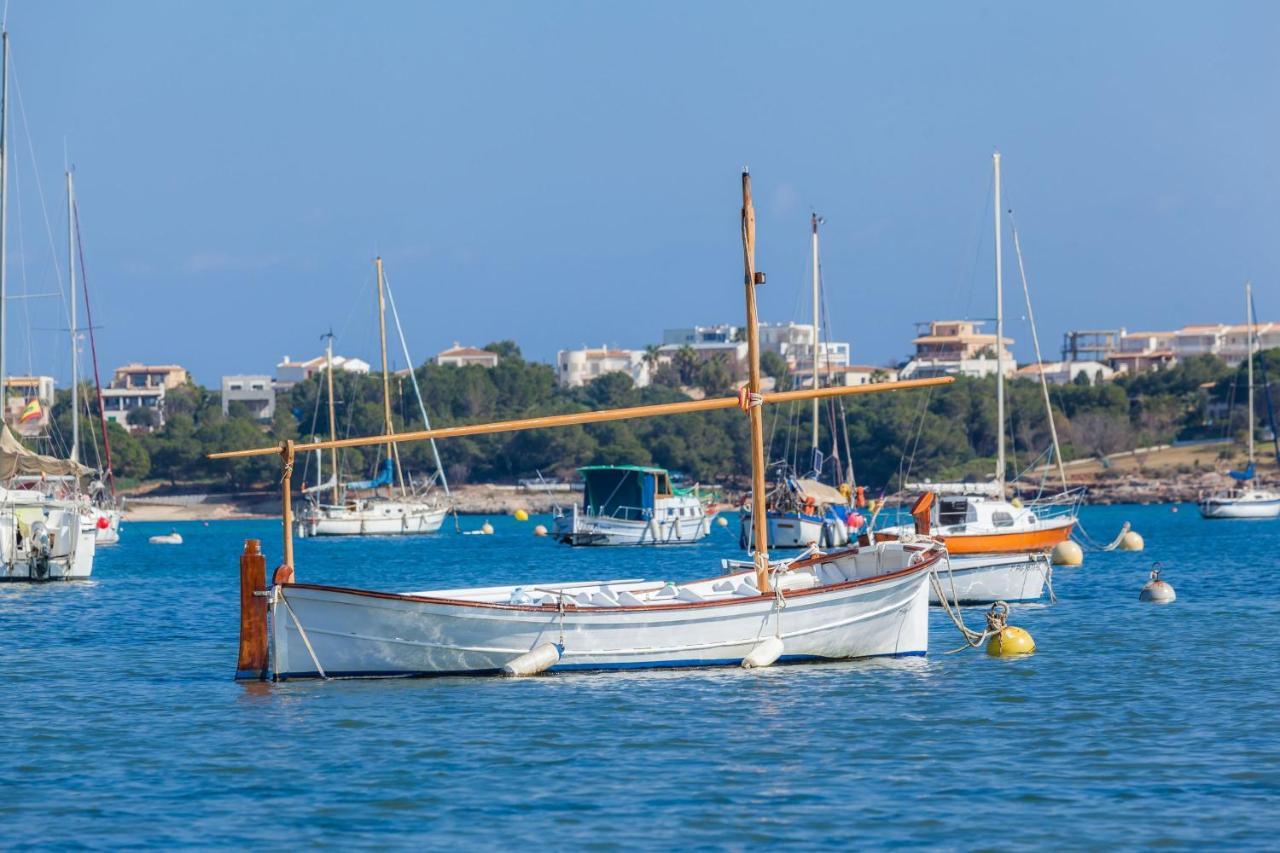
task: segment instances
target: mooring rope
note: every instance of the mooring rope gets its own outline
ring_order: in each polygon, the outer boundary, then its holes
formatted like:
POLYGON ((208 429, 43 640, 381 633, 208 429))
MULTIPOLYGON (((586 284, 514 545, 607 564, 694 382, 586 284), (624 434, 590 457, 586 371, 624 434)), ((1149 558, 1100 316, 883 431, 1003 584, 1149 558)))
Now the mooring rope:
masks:
POLYGON ((1120 544, 1124 537, 1132 529, 1129 521, 1124 522, 1117 536, 1110 544, 1103 546, 1089 534, 1077 515, 1076 528, 1071 537, 1079 544, 1094 551, 1107 552, 1115 550, 1120 544))

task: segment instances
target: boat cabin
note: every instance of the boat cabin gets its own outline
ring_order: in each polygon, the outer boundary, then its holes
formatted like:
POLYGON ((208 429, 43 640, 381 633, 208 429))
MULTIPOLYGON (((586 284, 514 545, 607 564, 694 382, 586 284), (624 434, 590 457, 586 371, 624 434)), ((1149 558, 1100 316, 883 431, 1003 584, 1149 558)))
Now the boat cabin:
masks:
POLYGON ((668 470, 654 467, 625 465, 621 466, 589 466, 578 469, 584 478, 583 510, 585 514, 638 520, 651 515, 659 499, 674 497, 668 470))

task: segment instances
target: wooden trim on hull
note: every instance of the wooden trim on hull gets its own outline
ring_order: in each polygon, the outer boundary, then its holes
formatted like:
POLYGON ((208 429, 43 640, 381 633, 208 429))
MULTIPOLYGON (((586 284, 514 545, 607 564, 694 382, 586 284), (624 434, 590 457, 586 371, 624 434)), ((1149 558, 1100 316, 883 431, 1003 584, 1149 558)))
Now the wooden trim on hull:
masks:
MULTIPOLYGON (((556 613, 557 604, 537 605, 517 605, 444 598, 303 583, 290 583, 281 585, 284 590, 295 589, 323 591, 365 597, 468 608, 490 609, 513 612, 556 613)), ((771 594, 697 602, 677 602, 621 607, 579 607, 576 603, 564 601, 565 612, 619 613, 713 608, 759 602, 774 598, 771 594)), ((916 564, 890 573, 825 586, 784 591, 783 598, 789 600, 884 582, 928 570, 937 564, 943 555, 939 552, 916 564)), ((793 569, 839 557, 842 551, 795 562, 793 569)))

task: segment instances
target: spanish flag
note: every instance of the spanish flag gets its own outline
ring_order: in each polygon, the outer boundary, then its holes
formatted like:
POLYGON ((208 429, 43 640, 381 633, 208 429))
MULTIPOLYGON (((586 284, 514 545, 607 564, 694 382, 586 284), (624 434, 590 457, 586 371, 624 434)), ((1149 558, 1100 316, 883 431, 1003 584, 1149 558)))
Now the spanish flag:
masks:
POLYGON ((39 419, 43 411, 38 398, 33 398, 25 407, 19 419, 19 423, 26 423, 30 421, 39 419))

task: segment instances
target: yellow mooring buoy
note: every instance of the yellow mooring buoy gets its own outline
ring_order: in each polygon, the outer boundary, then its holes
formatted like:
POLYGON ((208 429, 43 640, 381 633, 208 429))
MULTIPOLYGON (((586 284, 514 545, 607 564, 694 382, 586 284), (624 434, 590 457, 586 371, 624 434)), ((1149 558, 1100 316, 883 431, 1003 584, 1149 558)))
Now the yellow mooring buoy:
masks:
POLYGON ((529 519, 529 515, 527 511, 522 508, 518 508, 513 514, 515 519, 520 522, 524 522, 529 519))
POLYGON ((1176 602, 1176 592, 1170 584, 1160 579, 1160 574, 1163 567, 1159 562, 1153 564, 1150 574, 1150 579, 1140 592, 1139 601, 1161 604, 1176 602))
POLYGON ((990 636, 986 646, 986 651, 989 656, 1004 657, 1027 655, 1033 653, 1036 647, 1033 639, 1027 631, 1021 628, 1007 625, 1009 610, 1008 604, 998 600, 987 613, 987 632, 990 636))
POLYGON ((1054 546, 1051 557, 1053 565, 1070 566, 1080 566, 1083 562, 1083 551, 1080 545, 1068 538, 1054 546))
POLYGON ((1135 552, 1144 550, 1145 545, 1143 537, 1135 531, 1131 530, 1124 534, 1118 546, 1118 550, 1135 552))

